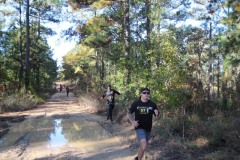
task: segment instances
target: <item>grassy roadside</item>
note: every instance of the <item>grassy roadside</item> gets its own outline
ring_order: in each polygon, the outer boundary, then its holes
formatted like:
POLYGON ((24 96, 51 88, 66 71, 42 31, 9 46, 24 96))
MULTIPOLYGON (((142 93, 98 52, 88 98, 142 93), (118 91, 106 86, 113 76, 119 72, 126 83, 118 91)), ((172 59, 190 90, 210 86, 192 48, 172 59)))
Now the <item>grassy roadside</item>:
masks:
POLYGON ((0 97, 0 114, 3 113, 8 112, 12 112, 28 110, 36 107, 36 105, 45 103, 45 100, 49 98, 55 92, 54 90, 50 90, 46 92, 38 94, 26 94, 26 93, 23 89, 22 91, 11 94, 2 94, 0 97))
MULTIPOLYGON (((194 159, 199 160, 236 160, 240 159, 240 113, 224 113, 219 111, 215 111, 214 114, 202 120, 198 115, 187 115, 184 117, 177 111, 169 112, 161 108, 161 117, 154 120, 154 124, 152 133, 152 137, 150 141, 149 148, 146 155, 154 156, 158 160, 172 160, 176 159, 183 160, 190 160, 194 159)), ((101 100, 101 94, 96 92, 78 93, 79 106, 88 108, 88 106, 92 106, 91 112, 97 113, 104 116, 107 110, 106 105, 104 100, 101 100)), ((27 110, 36 105, 38 101, 35 96, 20 95, 13 95, 6 98, 6 104, 10 106, 16 105, 16 108, 19 107, 23 106, 26 108, 20 108, 23 110, 27 110)), ((126 106, 120 101, 118 101, 114 110, 114 118, 117 123, 121 124, 125 124, 129 123, 126 117, 126 106)), ((15 108, 9 107, 12 112, 15 108)), ((7 131, 5 128, 3 131, 7 131)))
MULTIPOLYGON (((171 160, 175 159, 184 160, 200 159, 207 160, 236 160, 240 159, 240 124, 239 113, 223 113, 219 111, 215 111, 215 114, 210 116, 204 120, 197 115, 187 115, 184 117, 176 111, 176 112, 171 114, 167 111, 162 110, 160 118, 154 120, 154 124, 152 134, 152 138, 149 145, 148 156, 153 156, 157 159, 162 160, 171 160)), ((105 101, 100 99, 99 93, 83 93, 85 94, 80 94, 79 99, 81 106, 85 106, 89 105, 94 107, 93 111, 100 114, 104 117, 107 111, 105 101)), ((126 107, 122 103, 118 101, 114 110, 114 117, 116 122, 120 124, 124 124, 129 123, 126 116, 126 107)))

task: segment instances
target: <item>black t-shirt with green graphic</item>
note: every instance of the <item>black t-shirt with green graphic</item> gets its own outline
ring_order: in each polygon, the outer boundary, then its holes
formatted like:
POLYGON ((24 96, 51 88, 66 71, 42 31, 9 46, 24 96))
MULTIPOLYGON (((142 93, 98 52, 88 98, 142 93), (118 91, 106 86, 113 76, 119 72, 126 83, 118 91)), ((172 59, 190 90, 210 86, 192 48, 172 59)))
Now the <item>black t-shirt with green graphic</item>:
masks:
POLYGON ((155 109, 157 109, 157 107, 155 103, 150 100, 146 101, 148 102, 142 102, 141 100, 137 100, 132 103, 132 104, 129 108, 131 114, 134 113, 135 113, 135 121, 138 121, 139 125, 139 126, 134 129, 144 129, 148 132, 151 132, 152 124, 152 119, 154 112, 155 109))

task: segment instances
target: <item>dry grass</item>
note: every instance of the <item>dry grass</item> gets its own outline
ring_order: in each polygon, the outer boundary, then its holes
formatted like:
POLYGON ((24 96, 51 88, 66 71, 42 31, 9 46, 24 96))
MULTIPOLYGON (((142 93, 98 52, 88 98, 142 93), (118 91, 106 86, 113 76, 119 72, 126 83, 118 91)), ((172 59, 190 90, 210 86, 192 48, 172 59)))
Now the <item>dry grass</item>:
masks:
POLYGON ((102 110, 104 106, 103 107, 103 103, 98 95, 93 93, 85 93, 87 94, 82 94, 79 98, 79 105, 83 108, 91 108, 92 110, 92 112, 98 112, 102 110))
POLYGON ((228 116, 234 114, 225 114, 218 112, 213 116, 204 121, 196 116, 189 116, 189 120, 187 120, 185 125, 184 132, 185 137, 182 136, 183 130, 181 127, 182 119, 177 117, 167 117, 161 118, 159 122, 156 123, 154 127, 157 127, 156 131, 159 136, 158 141, 162 143, 162 151, 161 155, 159 159, 193 159, 216 160, 228 160, 230 159, 235 160, 240 159, 240 118, 236 116, 228 116))
POLYGON ((6 112, 21 111, 26 110, 32 108, 36 106, 38 100, 32 96, 21 94, 12 94, 14 95, 6 96, 4 97, 2 102, 0 104, 1 112, 6 112))

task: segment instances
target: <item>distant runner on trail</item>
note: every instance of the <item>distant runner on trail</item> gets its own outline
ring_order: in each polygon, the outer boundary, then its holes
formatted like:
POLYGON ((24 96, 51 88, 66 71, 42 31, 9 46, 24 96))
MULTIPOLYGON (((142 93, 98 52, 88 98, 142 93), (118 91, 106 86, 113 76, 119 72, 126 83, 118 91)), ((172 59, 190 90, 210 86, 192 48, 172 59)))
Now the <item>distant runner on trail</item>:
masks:
POLYGON ((60 92, 61 92, 63 88, 62 84, 60 84, 60 92))
POLYGON ((70 90, 68 86, 66 86, 67 98, 69 94, 69 92, 70 90))
POLYGON ((107 102, 108 112, 107 119, 111 119, 109 120, 113 121, 112 117, 112 113, 115 106, 115 94, 121 95, 119 92, 111 88, 111 85, 109 85, 107 89, 104 93, 101 98, 103 99, 106 98, 107 102))
POLYGON ((159 111, 155 103, 150 100, 149 101, 150 91, 148 88, 142 88, 141 90, 141 94, 140 99, 134 101, 128 109, 128 118, 133 126, 134 126, 137 138, 138 138, 140 145, 138 150, 138 154, 136 158, 133 160, 142 160, 144 153, 147 147, 149 138, 150 138, 150 134, 152 127, 152 118, 154 114, 156 118, 158 115, 159 117, 159 111), (135 113, 135 117, 132 116, 133 113, 135 113))

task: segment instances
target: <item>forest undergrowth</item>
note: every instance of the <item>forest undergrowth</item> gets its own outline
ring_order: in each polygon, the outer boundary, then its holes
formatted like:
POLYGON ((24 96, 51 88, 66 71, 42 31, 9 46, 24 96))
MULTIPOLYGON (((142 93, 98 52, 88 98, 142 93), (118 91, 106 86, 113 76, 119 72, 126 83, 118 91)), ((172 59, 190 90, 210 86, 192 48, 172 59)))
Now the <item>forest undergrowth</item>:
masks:
MULTIPOLYGON (((224 160, 228 160, 230 159, 235 160, 240 159, 240 112, 223 112, 219 110, 212 110, 211 115, 207 117, 189 113, 183 116, 178 109, 169 112, 161 106, 158 106, 160 110, 161 114, 160 118, 155 119, 152 134, 149 146, 149 150, 154 153, 158 153, 158 160, 167 159, 171 160, 174 159, 187 160, 185 159, 224 160)), ((105 101, 101 100, 100 97, 101 93, 96 92, 92 93, 82 94, 79 100, 82 104, 94 106, 96 113, 105 116, 106 112, 106 106, 105 101)), ((127 110, 126 102, 117 100, 116 106, 114 110, 114 115, 115 119, 118 123, 123 125, 129 123, 126 114, 126 108, 127 110)))
MULTIPOLYGON (((183 117, 179 110, 173 110, 170 112, 165 109, 161 106, 158 106, 162 115, 154 121, 152 136, 149 146, 149 150, 152 152, 158 153, 158 159, 205 159, 228 160, 230 159, 235 160, 240 159, 240 112, 230 113, 232 112, 224 112, 217 110, 212 111, 213 115, 203 118, 196 114, 186 114, 183 117)), ((44 100, 31 95, 19 94, 14 94, 5 97, 3 101, 1 99, 1 112, 18 111, 29 110, 44 100)), ((106 112, 106 105, 104 100, 101 100, 101 94, 97 92, 81 93, 75 93, 75 94, 79 95, 79 102, 81 102, 81 106, 91 106, 95 108, 92 112, 105 116, 106 112)), ((114 116, 116 122, 123 125, 129 123, 126 114, 127 107, 123 101, 116 100, 118 101, 114 110, 114 116)))
POLYGON ((50 93, 40 94, 27 94, 23 91, 19 92, 17 92, 13 94, 2 94, 0 97, 0 113, 8 112, 12 112, 28 110, 33 108, 37 106, 35 105, 42 104, 43 104, 47 98, 51 95, 50 93))

